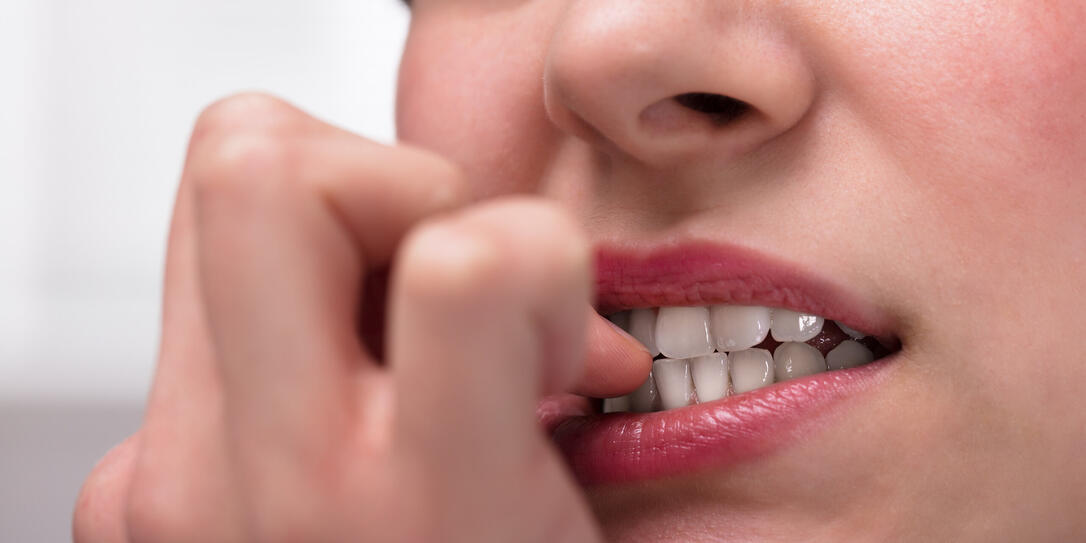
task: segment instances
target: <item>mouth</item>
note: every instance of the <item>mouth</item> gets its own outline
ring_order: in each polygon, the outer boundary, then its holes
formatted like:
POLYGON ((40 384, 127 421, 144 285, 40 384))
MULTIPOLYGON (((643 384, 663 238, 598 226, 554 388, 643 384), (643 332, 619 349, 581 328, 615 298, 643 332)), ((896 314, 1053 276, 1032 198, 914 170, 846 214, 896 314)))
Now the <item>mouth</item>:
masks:
POLYGON ((772 454, 799 441, 805 433, 832 422, 833 415, 862 402, 863 392, 883 381, 901 349, 892 319, 878 307, 829 280, 749 250, 705 242, 642 250, 602 248, 597 251, 597 311, 639 340, 654 356, 652 371, 640 388, 616 398, 552 397, 540 404, 539 417, 580 482, 586 485, 628 482, 687 474, 705 469, 722 469, 772 454))

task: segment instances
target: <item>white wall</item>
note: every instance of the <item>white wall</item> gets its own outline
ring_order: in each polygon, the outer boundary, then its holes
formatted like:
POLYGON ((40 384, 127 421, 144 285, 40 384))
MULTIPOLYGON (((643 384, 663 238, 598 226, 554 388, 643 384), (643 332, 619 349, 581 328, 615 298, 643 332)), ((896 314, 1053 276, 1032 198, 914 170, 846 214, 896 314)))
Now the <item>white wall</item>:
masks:
POLYGON ((391 141, 395 69, 407 22, 407 11, 395 0, 97 0, 6 0, 0 20, 0 223, 0 402, 139 401, 144 397, 153 367, 158 331, 160 286, 167 223, 189 129, 201 108, 218 97, 249 88, 273 92, 330 121, 376 139, 391 141))

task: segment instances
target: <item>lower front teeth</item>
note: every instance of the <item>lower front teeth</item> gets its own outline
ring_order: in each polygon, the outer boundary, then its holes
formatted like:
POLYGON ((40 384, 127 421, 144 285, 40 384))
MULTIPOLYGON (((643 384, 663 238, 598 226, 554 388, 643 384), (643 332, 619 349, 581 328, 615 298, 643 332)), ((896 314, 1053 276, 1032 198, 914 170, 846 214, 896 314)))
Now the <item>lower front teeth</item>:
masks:
POLYGON ((653 373, 656 379, 657 389, 663 410, 672 409, 694 404, 694 388, 691 379, 689 364, 687 360, 679 359, 663 359, 653 362, 653 373))
POLYGON ((738 394, 761 388, 773 383, 775 371, 772 356, 768 350, 754 348, 731 353, 730 357, 732 386, 735 393, 738 394))
POLYGON ((651 371, 648 378, 637 390, 628 395, 629 399, 629 403, 628 410, 635 412, 649 412, 657 410, 657 391, 654 377, 651 371))
POLYGON ((603 404, 602 413, 608 413, 630 411, 630 396, 621 396, 619 397, 603 399, 603 404))
POLYGON ((690 360, 690 369, 699 404, 720 399, 727 395, 729 388, 728 359, 727 355, 723 353, 715 353, 690 360))

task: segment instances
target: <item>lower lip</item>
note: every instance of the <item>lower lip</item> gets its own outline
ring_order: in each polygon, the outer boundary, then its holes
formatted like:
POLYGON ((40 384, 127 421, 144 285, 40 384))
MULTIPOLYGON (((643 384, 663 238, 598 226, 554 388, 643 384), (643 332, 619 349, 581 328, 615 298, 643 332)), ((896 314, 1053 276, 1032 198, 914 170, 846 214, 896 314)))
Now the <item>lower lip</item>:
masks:
POLYGON ((597 414, 577 416, 555 415, 562 419, 548 421, 552 436, 579 481, 585 485, 632 482, 681 475, 705 469, 724 469, 774 453, 797 441, 805 434, 827 423, 859 394, 883 381, 896 354, 854 369, 832 371, 789 381, 716 401, 661 412, 597 414))

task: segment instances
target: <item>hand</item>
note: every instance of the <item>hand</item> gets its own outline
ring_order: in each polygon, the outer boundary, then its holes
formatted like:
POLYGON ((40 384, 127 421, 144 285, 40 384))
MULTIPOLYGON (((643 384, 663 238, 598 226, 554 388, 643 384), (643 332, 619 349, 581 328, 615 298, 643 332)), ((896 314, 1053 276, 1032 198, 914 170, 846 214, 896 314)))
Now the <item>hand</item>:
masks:
POLYGON ((248 94, 216 104, 201 116, 193 135, 172 222, 168 251, 161 350, 144 426, 98 465, 79 497, 74 527, 78 542, 167 541, 595 541, 600 537, 585 500, 535 421, 535 405, 542 394, 571 390, 599 395, 633 389, 648 371, 649 357, 590 310, 591 261, 588 243, 566 214, 538 199, 521 198, 470 205, 469 187, 455 167, 424 151, 379 145, 318 121, 275 99, 248 94), (359 325, 381 317, 363 308, 364 279, 392 263, 384 361, 378 360, 358 337, 359 325))

